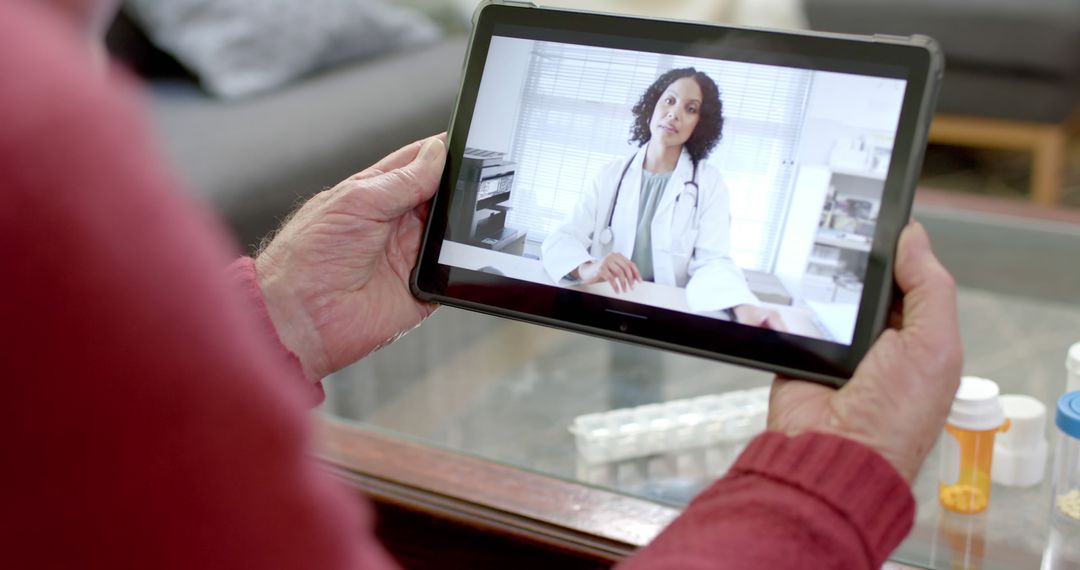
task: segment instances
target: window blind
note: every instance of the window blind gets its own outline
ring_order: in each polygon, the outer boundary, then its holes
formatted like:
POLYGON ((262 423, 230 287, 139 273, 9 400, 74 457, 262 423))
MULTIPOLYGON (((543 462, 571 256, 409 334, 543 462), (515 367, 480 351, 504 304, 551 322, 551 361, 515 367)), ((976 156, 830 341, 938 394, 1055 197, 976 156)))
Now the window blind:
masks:
POLYGON ((723 139, 707 160, 721 171, 730 192, 732 216, 732 255, 743 268, 770 271, 775 260, 793 180, 793 159, 810 82, 810 71, 613 49, 543 42, 535 42, 531 55, 511 153, 518 166, 507 226, 526 230, 530 241, 541 241, 566 218, 602 168, 614 159, 626 160, 636 148, 628 144, 632 106, 658 75, 671 68, 692 66, 708 74, 720 87, 725 119, 723 139))

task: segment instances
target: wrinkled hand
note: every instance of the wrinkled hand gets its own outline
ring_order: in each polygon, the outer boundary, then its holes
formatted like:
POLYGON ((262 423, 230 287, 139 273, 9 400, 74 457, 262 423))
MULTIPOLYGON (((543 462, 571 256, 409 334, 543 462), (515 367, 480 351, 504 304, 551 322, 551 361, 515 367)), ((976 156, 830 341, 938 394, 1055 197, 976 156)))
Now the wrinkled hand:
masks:
POLYGON ((445 134, 405 146, 362 172, 311 198, 286 224, 256 260, 256 271, 273 323, 284 345, 299 357, 308 378, 318 380, 401 336, 433 312, 435 305, 420 302, 411 295, 408 282, 417 254, 429 200, 437 189, 445 161, 445 134))
POLYGON ((613 251, 598 262, 584 262, 577 270, 578 276, 587 284, 606 282, 618 293, 632 289, 634 284, 641 281, 640 273, 636 265, 622 254, 613 251))
POLYGON ((793 435, 809 431, 833 433, 865 444, 879 452, 910 482, 915 477, 925 457, 941 431, 960 381, 962 362, 962 350, 958 327, 955 283, 952 277, 932 253, 928 236, 921 225, 912 221, 902 232, 898 248, 895 277, 904 297, 893 308, 889 327, 873 345, 849 382, 839 390, 801 381, 779 378, 773 383, 767 428, 793 435))
POLYGON ((780 314, 776 310, 748 304, 737 305, 733 309, 737 322, 751 326, 768 329, 780 332, 789 332, 780 314))

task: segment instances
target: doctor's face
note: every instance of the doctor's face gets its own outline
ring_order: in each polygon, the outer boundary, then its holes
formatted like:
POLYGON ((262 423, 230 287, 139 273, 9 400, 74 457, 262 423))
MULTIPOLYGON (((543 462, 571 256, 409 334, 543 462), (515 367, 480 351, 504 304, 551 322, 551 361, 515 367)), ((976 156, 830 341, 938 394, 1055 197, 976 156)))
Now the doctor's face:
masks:
POLYGON ((681 146, 690 138, 699 120, 703 96, 701 88, 695 79, 685 76, 671 83, 659 98, 654 109, 650 123, 652 140, 666 147, 681 146))

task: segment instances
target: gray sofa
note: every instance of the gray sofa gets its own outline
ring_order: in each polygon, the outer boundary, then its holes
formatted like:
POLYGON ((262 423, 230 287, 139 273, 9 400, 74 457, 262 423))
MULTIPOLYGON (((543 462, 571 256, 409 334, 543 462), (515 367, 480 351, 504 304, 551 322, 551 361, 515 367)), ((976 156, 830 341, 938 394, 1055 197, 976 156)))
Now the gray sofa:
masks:
POLYGON ((940 112, 1052 123, 1064 122, 1080 99, 1080 0, 805 0, 808 19, 813 29, 851 33, 926 34, 940 40, 948 59, 947 74, 939 105, 940 112))
POLYGON ((465 38, 451 37, 422 48, 396 52, 327 70, 265 95, 231 102, 210 97, 168 57, 156 51, 121 17, 110 36, 110 48, 146 79, 149 107, 169 159, 190 188, 207 199, 226 221, 242 247, 251 248, 309 195, 333 185, 403 145, 447 129, 464 56, 465 38))

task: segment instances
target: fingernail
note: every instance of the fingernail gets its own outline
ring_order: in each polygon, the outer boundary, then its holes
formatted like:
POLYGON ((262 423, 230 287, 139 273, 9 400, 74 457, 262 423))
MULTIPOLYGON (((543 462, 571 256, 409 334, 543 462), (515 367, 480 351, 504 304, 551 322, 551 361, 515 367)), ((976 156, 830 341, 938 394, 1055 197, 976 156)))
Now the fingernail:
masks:
POLYGON ((427 140, 422 146, 416 160, 430 162, 439 159, 444 150, 444 146, 441 140, 435 137, 434 137, 427 140))

